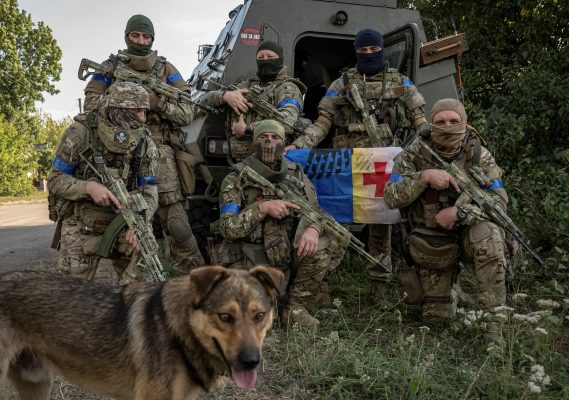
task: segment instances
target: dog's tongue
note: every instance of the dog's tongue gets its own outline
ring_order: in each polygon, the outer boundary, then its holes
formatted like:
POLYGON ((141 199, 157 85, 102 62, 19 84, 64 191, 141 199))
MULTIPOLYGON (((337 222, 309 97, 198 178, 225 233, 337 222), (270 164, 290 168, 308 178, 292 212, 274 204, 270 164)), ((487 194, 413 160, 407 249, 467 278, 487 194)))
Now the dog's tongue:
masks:
POLYGON ((257 376, 257 370, 255 369, 251 370, 239 371, 232 367, 231 375, 234 383, 239 389, 245 390, 249 390, 253 388, 256 382, 257 376))

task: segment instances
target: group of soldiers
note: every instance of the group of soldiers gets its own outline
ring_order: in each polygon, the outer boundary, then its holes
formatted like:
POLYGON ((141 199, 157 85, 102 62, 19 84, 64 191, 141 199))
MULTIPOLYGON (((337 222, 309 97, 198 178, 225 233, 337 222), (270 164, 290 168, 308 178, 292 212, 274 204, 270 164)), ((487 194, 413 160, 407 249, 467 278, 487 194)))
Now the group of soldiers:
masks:
MULTIPOLYGON (((479 166, 493 182, 487 189, 505 206, 508 199, 501 180, 502 172, 468 123, 463 105, 455 99, 442 99, 433 106, 428 122, 424 111, 425 101, 410 79, 384 64, 382 34, 372 29, 362 29, 353 41, 358 64, 332 83, 318 105, 319 117, 298 135, 290 129, 302 115, 304 84, 287 73, 281 45, 270 41, 263 42, 256 52, 257 76, 239 83, 236 90, 209 91, 200 99, 206 106, 227 109, 226 132, 234 171, 224 179, 220 192, 220 233, 224 240, 218 247, 222 265, 232 268, 248 268, 260 263, 281 269, 289 279, 284 319, 305 326, 317 326, 316 309, 329 303, 326 275, 338 265, 346 249, 339 247, 319 224, 298 215, 298 205, 279 198, 243 176, 242 172, 247 166, 277 187, 281 181, 296 185, 309 202, 317 202, 314 187, 298 165, 286 161, 284 154, 291 149, 315 147, 329 136, 334 148, 377 147, 368 134, 360 112, 345 94, 355 86, 382 129, 380 146, 397 146, 417 133, 445 160, 458 162, 466 169, 479 166), (245 98, 253 86, 262 88, 262 98, 277 108, 284 124, 263 118, 245 98)), ((108 188, 99 181, 96 171, 101 163, 131 191, 143 194, 148 206, 142 212, 149 226, 156 212, 169 239, 174 273, 182 274, 205 263, 186 216, 187 203, 177 165, 179 152, 183 152, 183 137, 178 127, 190 124, 198 110, 191 104, 166 98, 134 82, 115 80, 105 74, 95 74, 85 89, 85 113, 78 115, 62 137, 49 178, 51 218, 58 222, 59 270, 92 279, 100 257, 96 251, 120 204, 108 188)), ((457 203, 461 189, 451 175, 420 155, 422 150, 413 143, 396 157, 392 175, 384 190, 387 206, 400 209, 408 228, 405 242, 414 265, 404 276, 407 297, 422 305, 423 318, 428 322, 453 317, 456 307, 456 296, 452 295, 460 258, 473 258, 481 305, 489 310, 505 303, 505 272, 507 263, 504 233, 472 202, 457 203)), ((151 49, 155 35, 152 22, 143 15, 131 16, 125 28, 126 48, 102 63, 111 70, 121 64, 189 93, 189 88, 175 67, 151 49)), ((139 244, 131 229, 123 229, 113 245, 113 265, 118 275, 144 276, 136 256, 139 244)), ((391 270, 391 225, 369 225, 369 252, 391 270)), ((371 262, 366 269, 370 284, 369 299, 378 304, 385 302, 386 270, 371 262)))

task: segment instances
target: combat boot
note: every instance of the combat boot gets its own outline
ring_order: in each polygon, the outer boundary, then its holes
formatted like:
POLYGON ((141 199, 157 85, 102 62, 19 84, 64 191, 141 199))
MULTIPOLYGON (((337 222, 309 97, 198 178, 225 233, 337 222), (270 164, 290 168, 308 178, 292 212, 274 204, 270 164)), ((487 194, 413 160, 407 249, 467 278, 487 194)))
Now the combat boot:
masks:
POLYGON ((490 343, 499 343, 502 339, 502 332, 501 325, 499 322, 495 321, 490 321, 486 323, 486 327, 484 332, 484 336, 487 342, 490 343))
POLYGON ((303 306, 299 304, 291 304, 283 310, 282 317, 283 323, 285 327, 294 326, 292 325, 297 324, 302 327, 307 328, 317 326, 320 324, 320 321, 309 313, 307 309, 303 306))
POLYGON ((393 305, 387 298, 385 290, 385 283, 381 281, 373 280, 369 280, 368 299, 368 304, 372 306, 377 306, 384 309, 391 308, 393 305))

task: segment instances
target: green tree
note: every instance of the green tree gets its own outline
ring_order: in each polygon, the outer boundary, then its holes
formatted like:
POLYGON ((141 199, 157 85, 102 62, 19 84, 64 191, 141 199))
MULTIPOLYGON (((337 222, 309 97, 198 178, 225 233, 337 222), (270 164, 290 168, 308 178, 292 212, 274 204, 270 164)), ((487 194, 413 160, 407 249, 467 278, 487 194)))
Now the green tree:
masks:
MULTIPOLYGON (((470 120, 487 141, 499 164, 506 169, 506 179, 511 199, 509 210, 517 220, 523 224, 530 237, 545 250, 561 246, 569 252, 569 238, 566 233, 569 226, 568 184, 569 146, 569 75, 567 68, 569 61, 569 2, 558 0, 417 0, 399 2, 400 6, 408 6, 419 10, 422 16, 433 19, 439 29, 439 38, 455 31, 464 32, 470 49, 462 58, 461 63, 465 86, 465 101, 470 120)), ((425 29, 431 31, 428 23, 425 29)))
POLYGON ((59 80, 61 69, 60 60, 62 53, 53 36, 51 29, 42 22, 34 23, 30 15, 18 9, 18 0, 0 0, 0 114, 4 115, 7 121, 12 121, 20 112, 24 115, 34 110, 35 101, 43 100, 43 91, 54 95, 58 92, 52 82, 59 80))
POLYGON ((0 114, 0 196, 11 196, 29 194, 34 190, 31 177, 34 172, 34 157, 31 143, 26 138, 16 126, 8 122, 0 114))
POLYGON ((33 137, 33 143, 41 145, 42 148, 36 151, 34 155, 37 166, 37 178, 42 179, 47 178, 58 144, 65 129, 72 123, 72 119, 68 117, 61 120, 55 120, 48 114, 41 113, 33 115, 30 119, 31 132, 30 136, 33 137))

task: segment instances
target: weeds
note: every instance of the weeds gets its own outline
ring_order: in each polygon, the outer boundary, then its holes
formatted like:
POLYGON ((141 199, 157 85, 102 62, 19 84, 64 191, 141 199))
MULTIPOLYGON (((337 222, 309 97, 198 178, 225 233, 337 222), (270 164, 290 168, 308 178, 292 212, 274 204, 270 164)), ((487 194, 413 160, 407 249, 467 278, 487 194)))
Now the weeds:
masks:
MULTIPOLYGON (((451 323, 432 326, 422 324, 416 310, 399 301, 392 309, 380 310, 365 305, 366 282, 361 264, 357 265, 353 261, 340 269, 331 281, 334 308, 317 314, 322 324, 316 329, 310 330, 293 327, 287 331, 275 330, 273 334, 279 336, 279 347, 273 352, 271 361, 282 363, 285 373, 304 385, 311 394, 308 398, 331 399, 543 399, 569 398, 569 367, 566 360, 569 355, 569 337, 567 312, 569 308, 569 300, 552 291, 547 283, 542 286, 522 280, 518 282, 518 291, 509 296, 508 302, 513 307, 501 307, 493 310, 494 319, 500 322, 502 340, 494 344, 486 343, 483 333, 489 314, 477 309, 463 309, 451 323), (553 299, 543 294, 556 295, 553 299)), ((474 278, 464 270, 462 285, 470 290, 474 288, 468 282, 474 278)), ((392 301, 397 298, 395 286, 391 294, 392 301)))

